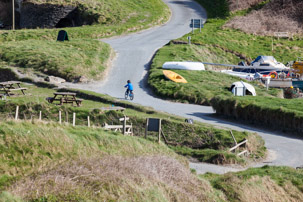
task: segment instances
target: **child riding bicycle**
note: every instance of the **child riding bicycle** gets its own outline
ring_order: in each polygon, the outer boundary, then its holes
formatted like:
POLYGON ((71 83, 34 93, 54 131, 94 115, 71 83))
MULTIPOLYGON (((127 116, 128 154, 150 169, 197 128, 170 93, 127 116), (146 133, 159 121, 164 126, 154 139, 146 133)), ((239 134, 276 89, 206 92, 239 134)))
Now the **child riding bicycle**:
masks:
POLYGON ((133 94, 133 86, 130 80, 127 80, 127 84, 123 87, 127 88, 126 92, 128 96, 129 92, 132 94, 133 94))

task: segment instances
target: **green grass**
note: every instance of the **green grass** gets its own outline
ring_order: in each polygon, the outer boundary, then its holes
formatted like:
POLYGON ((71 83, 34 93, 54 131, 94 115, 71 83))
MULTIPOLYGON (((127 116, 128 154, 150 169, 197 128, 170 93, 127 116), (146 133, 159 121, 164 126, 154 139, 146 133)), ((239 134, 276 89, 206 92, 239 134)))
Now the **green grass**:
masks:
MULTIPOLYGON (((188 156, 195 156, 182 152, 182 150, 193 149, 199 153, 201 151, 205 149, 209 149, 221 151, 226 155, 225 151, 233 145, 233 141, 228 130, 217 129, 209 125, 200 123, 190 124, 185 123, 183 118, 177 117, 164 113, 160 113, 152 109, 122 101, 114 99, 108 96, 86 91, 82 91, 66 89, 62 89, 59 91, 73 91, 77 93, 77 97, 84 99, 82 107, 62 106, 58 106, 49 103, 44 99, 47 97, 52 97, 55 90, 48 88, 44 88, 33 85, 24 85, 28 88, 26 96, 21 96, 11 97, 9 101, 0 101, 0 111, 2 112, 1 119, 13 118, 17 104, 20 108, 20 118, 29 120, 32 117, 39 118, 39 111, 42 111, 43 120, 58 122, 59 109, 62 111, 62 121, 68 119, 71 124, 72 112, 76 112, 76 125, 87 125, 87 116, 90 116, 91 125, 100 126, 105 123, 112 124, 122 124, 117 120, 124 115, 119 112, 103 112, 100 108, 106 106, 121 106, 126 108, 125 114, 130 117, 130 121, 133 125, 134 135, 143 137, 145 132, 145 126, 146 118, 162 118, 163 131, 168 141, 174 145, 179 145, 174 150, 181 154, 188 156)), ((262 158, 265 154, 264 142, 260 144, 256 143, 254 148, 251 150, 252 156, 244 161, 230 160, 223 161, 220 163, 246 163, 249 159, 262 158)), ((243 132, 233 131, 238 141, 251 136, 257 142, 262 139, 258 136, 243 132)), ((203 155, 194 155, 201 160, 211 162, 215 162, 213 156, 207 155, 207 157, 199 158, 203 155)), ((156 141, 157 135, 152 133, 147 137, 152 141, 156 141)))
MULTIPOLYGON (((273 186, 276 190, 283 188, 287 189, 291 195, 282 194, 285 200, 295 197, 302 197, 302 172, 287 167, 273 167, 253 168, 241 172, 222 175, 208 174, 204 175, 198 179, 196 175, 190 174, 188 163, 184 158, 177 155, 170 149, 164 145, 151 142, 142 138, 126 136, 96 128, 89 128, 81 126, 72 127, 55 123, 38 123, 5 121, 0 123, 0 190, 0 201, 97 201, 101 199, 107 201, 169 201, 173 200, 192 201, 236 201, 243 196, 243 187, 254 185, 266 188, 273 186), (256 175, 268 181, 256 181, 256 175), (269 184, 268 175, 274 183, 269 184)), ((260 197, 260 193, 251 193, 249 197, 260 197)), ((267 193, 268 195, 277 194, 274 191, 267 193)))
POLYGON ((166 148, 153 143, 141 138, 120 135, 117 133, 104 131, 103 129, 91 129, 87 127, 76 126, 78 127, 63 126, 55 123, 50 123, 32 124, 28 122, 18 123, 14 122, 1 123, 1 141, 2 143, 0 148, 1 152, 1 167, 2 181, 6 181, 8 175, 13 176, 24 175, 33 172, 38 169, 45 169, 53 161, 62 162, 68 159, 72 159, 79 156, 104 155, 106 154, 124 156, 129 156, 157 154, 163 154, 175 156, 173 152, 166 148))
MULTIPOLYGON (((93 129, 85 127, 79 127, 62 126, 53 123, 47 124, 37 124, 25 123, 8 122, 1 123, 0 140, 0 150, 1 154, 0 161, 0 189, 13 191, 9 187, 19 181, 26 180, 28 175, 32 179, 50 172, 55 169, 60 169, 61 165, 71 166, 75 160, 77 165, 86 166, 92 166, 89 161, 94 160, 96 164, 109 157, 113 161, 119 156, 117 163, 122 159, 143 158, 151 158, 154 156, 166 156, 173 159, 178 159, 183 165, 187 165, 185 159, 179 157, 172 151, 166 147, 137 137, 123 136, 117 133, 109 132, 99 129, 93 129)), ((69 196, 64 196, 64 192, 71 188, 67 185, 59 192, 53 194, 53 196, 58 199, 54 200, 51 193, 44 196, 50 201, 64 200, 69 200, 65 197, 70 197, 85 200, 91 199, 95 200, 94 195, 90 193, 90 189, 101 185, 102 190, 109 191, 102 194, 107 197, 111 198, 108 193, 114 194, 116 189, 117 192, 122 191, 125 186, 121 181, 120 188, 116 186, 115 182, 111 182, 112 190, 106 188, 106 184, 98 184, 91 179, 91 185, 87 184, 82 188, 83 196, 78 195, 76 190, 71 189, 69 196)), ((16 198, 7 193, 0 194, 0 200, 11 200, 16 198)), ((162 197, 161 191, 153 188, 155 182, 145 179, 152 186, 148 190, 153 190, 162 197)), ((60 183, 53 182, 49 179, 44 186, 47 191, 48 183, 53 183, 52 190, 56 186, 60 186, 60 183)), ((132 194, 123 193, 127 196, 135 196, 141 191, 138 189, 132 194)), ((67 167, 55 174, 58 176, 62 173, 66 172, 67 167)), ((86 170, 80 167, 78 173, 86 170)), ((120 178, 129 178, 129 176, 120 176, 120 178)), ((140 194, 137 198, 146 198, 140 194)), ((30 197, 37 197, 36 192, 30 197)), ((136 182, 132 182, 134 187, 132 189, 136 186, 136 182)), ((146 190, 146 184, 141 188, 146 190)), ((113 173, 112 174, 107 181, 111 180, 113 173)), ((125 189, 130 192, 131 189, 125 189)))
MULTIPOLYGON (((182 102, 187 102, 201 104, 212 105, 218 114, 222 114, 240 120, 245 120, 255 124, 261 124, 276 128, 296 131, 300 132, 301 130, 297 123, 301 123, 301 100, 295 100, 281 99, 283 91, 276 89, 271 89, 268 91, 263 87, 256 83, 252 83, 256 89, 257 93, 257 97, 253 97, 247 96, 243 98, 235 98, 228 90, 232 82, 241 80, 238 78, 215 72, 206 71, 200 72, 183 71, 177 70, 175 71, 180 74, 188 80, 188 84, 180 84, 166 80, 162 73, 161 68, 164 62, 169 61, 194 61, 218 63, 235 64, 242 60, 250 62, 259 55, 272 55, 279 61, 284 63, 295 60, 298 57, 302 57, 303 47, 303 41, 299 38, 295 36, 292 40, 282 39, 278 40, 271 37, 259 36, 249 34, 236 30, 224 28, 224 24, 233 17, 239 15, 243 15, 255 9, 259 9, 263 4, 258 5, 253 8, 235 13, 231 15, 219 16, 215 14, 210 5, 214 6, 216 2, 208 1, 199 1, 207 10, 211 17, 206 23, 201 33, 197 29, 194 34, 190 33, 174 41, 187 43, 187 36, 191 37, 192 45, 182 45, 172 42, 158 51, 153 61, 149 76, 149 83, 157 94, 163 97, 182 102), (274 50, 272 51, 272 41, 273 39, 274 50), (254 117, 249 115, 254 113, 254 117)), ((217 67, 205 66, 209 70, 216 70, 217 67)))
POLYGON ((216 113, 236 120, 245 121, 252 124, 255 124, 267 127, 271 129, 277 129, 286 132, 296 133, 300 135, 302 134, 302 129, 301 124, 303 120, 302 105, 302 99, 292 99, 292 100, 276 98, 260 97, 256 97, 252 98, 247 96, 243 98, 230 98, 222 96, 216 96, 211 102, 211 104, 216 111, 216 113))
MULTIPOLYGON (((267 198, 280 197, 280 200, 284 200, 285 195, 287 195, 294 198, 294 200, 299 201, 302 199, 303 185, 303 174, 302 170, 296 170, 292 168, 288 167, 277 167, 265 166, 261 168, 250 168, 244 171, 239 172, 235 173, 228 173, 224 175, 218 175, 209 173, 202 176, 205 179, 209 180, 214 188, 224 192, 227 197, 229 201, 241 201, 245 196, 249 197, 247 189, 251 189, 256 192, 260 200, 265 200, 265 194, 270 194, 267 198), (263 189, 264 193, 257 189, 263 189)), ((254 196, 250 195, 252 200, 253 200, 254 196)))
MULTIPOLYGON (((232 83, 241 80, 237 77, 231 76, 223 73, 211 71, 197 71, 173 70, 183 76, 188 82, 187 84, 173 82, 165 78, 162 72, 162 66, 165 61, 200 61, 208 58, 213 61, 220 57, 217 55, 222 55, 218 62, 236 61, 235 57, 230 54, 221 54, 225 52, 219 49, 212 49, 207 46, 180 45, 171 44, 160 49, 155 56, 150 72, 148 82, 153 88, 157 94, 163 97, 167 97, 178 100, 182 102, 187 102, 206 105, 210 105, 210 100, 217 95, 224 95, 228 97, 233 96, 229 89, 232 83)), ((257 95, 262 96, 276 96, 281 92, 276 89, 270 89, 270 91, 265 91, 265 88, 257 83, 253 83, 256 89, 257 95)))
POLYGON ((222 27, 226 22, 226 20, 218 19, 214 20, 209 20, 205 25, 200 34, 197 30, 194 34, 191 33, 182 37, 182 38, 177 40, 187 41, 187 37, 191 36, 192 43, 219 47, 226 51, 231 52, 242 54, 249 61, 251 61, 259 55, 272 55, 280 62, 284 63, 295 60, 298 57, 302 57, 303 41, 296 37, 292 40, 282 39, 278 40, 271 37, 259 36, 254 35, 245 33, 240 31, 231 29, 223 28, 222 27), (274 50, 272 52, 272 39, 273 41, 273 46, 274 50))
POLYGON ((109 45, 96 40, 74 40, 67 42, 61 42, 41 40, 25 40, 27 41, 9 42, 1 43, 0 48, 0 60, 6 61, 8 64, 24 68, 28 71, 30 69, 42 72, 49 75, 59 76, 67 80, 71 81, 81 76, 84 76, 91 79, 100 79, 102 73, 106 67, 106 63, 110 57, 111 49, 109 45))
MULTIPOLYGON (((94 24, 90 26, 86 25, 81 27, 68 28, 64 28, 68 33, 70 40, 89 38, 101 38, 118 35, 125 33, 133 32, 147 28, 152 26, 161 24, 167 21, 170 15, 170 12, 167 6, 160 0, 130 0, 126 1, 122 0, 114 0, 108 1, 104 0, 84 1, 62 1, 36 1, 32 0, 32 2, 44 3, 44 2, 61 5, 62 4, 67 4, 78 5, 81 12, 82 18, 87 19, 94 24)), ((7 41, 17 41, 30 39, 49 40, 55 40, 59 29, 23 29, 25 30, 9 31, 0 31, 0 42, 7 41)))
MULTIPOLYGON (((241 31, 224 27, 225 23, 234 17, 241 15, 244 15, 252 11, 257 10, 269 2, 265 1, 249 9, 230 14, 223 16, 212 16, 216 13, 214 5, 216 5, 216 1, 206 0, 208 1, 198 1, 201 5, 205 7, 210 16, 203 28, 201 34, 197 29, 194 34, 190 33, 177 40, 180 41, 187 42, 187 37, 190 36, 192 43, 196 44, 205 45, 215 48, 220 48, 226 52, 232 53, 235 55, 240 55, 250 62, 258 56, 261 55, 273 55, 279 62, 286 63, 294 60, 298 57, 302 57, 303 41, 300 37, 296 36, 289 40, 287 39, 279 39, 271 37, 248 34, 241 31), (273 43, 273 51, 272 48, 272 41, 273 43)), ((220 57, 225 56, 220 54, 216 57, 220 57)), ((224 0, 216 0, 218 1, 227 2, 224 0)), ((237 62, 239 62, 239 58, 237 62)))
POLYGON ((64 28, 67 31, 70 41, 62 43, 55 42, 59 29, 25 29, 13 31, 11 30, 0 30, 0 62, 4 61, 13 66, 36 70, 49 75, 59 76, 71 81, 75 78, 82 75, 92 79, 101 79, 103 73, 107 66, 107 62, 110 56, 111 50, 108 44, 92 39, 98 39, 137 31, 161 24, 165 23, 169 18, 170 12, 167 6, 160 0, 130 0, 126 1, 122 0, 114 0, 108 1, 104 0, 84 1, 38 1, 32 1, 35 3, 67 4, 78 5, 82 18, 92 22, 92 25, 85 25, 80 27, 64 28))

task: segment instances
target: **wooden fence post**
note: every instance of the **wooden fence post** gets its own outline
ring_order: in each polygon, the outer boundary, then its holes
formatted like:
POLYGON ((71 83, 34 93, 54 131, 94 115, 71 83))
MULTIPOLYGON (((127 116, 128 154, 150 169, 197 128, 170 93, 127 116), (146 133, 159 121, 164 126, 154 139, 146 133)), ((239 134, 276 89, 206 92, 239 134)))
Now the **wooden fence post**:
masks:
POLYGON ((18 120, 19 106, 16 106, 15 120, 18 120))
POLYGON ((39 121, 43 120, 42 119, 42 111, 39 111, 39 121))
POLYGON ((68 124, 68 111, 66 111, 66 121, 68 124))
POLYGON ((234 141, 234 145, 237 145, 238 144, 232 132, 232 130, 230 130, 230 133, 234 141))
POLYGON ((59 112, 59 124, 63 123, 62 122, 62 118, 61 109, 59 112))
POLYGON ((160 139, 161 137, 161 129, 162 131, 161 126, 161 119, 159 119, 159 126, 158 139, 158 143, 162 142, 161 141, 160 139))
POLYGON ((76 113, 73 113, 73 126, 75 126, 76 117, 76 113))
POLYGON ((126 116, 124 114, 123 127, 123 135, 127 134, 126 133, 126 116))
POLYGON ((87 119, 88 127, 90 127, 90 117, 88 115, 87 119))
POLYGON ((147 117, 146 122, 145 134, 145 138, 147 138, 148 127, 149 119, 147 117))

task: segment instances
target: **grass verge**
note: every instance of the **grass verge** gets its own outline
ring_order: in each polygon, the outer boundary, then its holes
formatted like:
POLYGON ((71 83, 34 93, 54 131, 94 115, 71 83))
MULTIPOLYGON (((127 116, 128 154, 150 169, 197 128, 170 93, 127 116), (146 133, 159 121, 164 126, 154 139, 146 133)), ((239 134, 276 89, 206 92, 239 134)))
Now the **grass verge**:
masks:
MULTIPOLYGON (((223 157, 228 149, 233 146, 233 141, 229 130, 217 129, 208 125, 199 123, 193 124, 184 123, 184 119, 167 114, 157 112, 152 109, 114 99, 107 96, 92 92, 67 89, 62 89, 59 91, 69 91, 76 92, 78 97, 84 99, 82 107, 62 106, 58 106, 48 103, 44 98, 52 96, 55 90, 47 88, 38 87, 34 85, 30 86, 26 85, 28 95, 24 96, 12 97, 7 101, 0 101, 0 111, 2 112, 1 119, 5 120, 14 117, 16 107, 18 104, 20 111, 20 118, 29 120, 33 117, 37 119, 39 115, 39 111, 42 111, 43 119, 56 122, 58 121, 59 110, 62 110, 62 120, 71 122, 73 112, 76 112, 76 125, 87 125, 87 116, 90 116, 91 124, 99 127, 106 123, 120 125, 118 119, 124 115, 120 112, 104 112, 100 108, 106 106, 121 106, 126 108, 125 115, 129 116, 133 126, 133 131, 136 136, 144 136, 146 118, 162 118, 163 131, 168 141, 176 152, 188 156, 196 157, 204 161, 216 163, 237 163, 244 164, 248 161, 264 157, 265 153, 264 143, 258 135, 243 132, 233 131, 238 142, 246 138, 252 137, 255 147, 250 148, 251 156, 243 160, 235 157, 237 155, 232 155, 235 160, 223 157), (210 148, 212 152, 205 155, 200 151, 210 148), (195 152, 189 153, 182 150, 192 149, 195 152), (217 154, 219 150, 224 155, 218 156, 217 154), (217 161, 214 160, 220 157, 221 159, 217 161)), ((156 134, 151 134, 148 138, 153 141, 156 141, 156 134)))
POLYGON ((227 197, 227 201, 256 201, 254 200, 263 201, 285 201, 289 200, 296 201, 301 201, 303 198, 303 171, 287 167, 275 167, 265 166, 261 168, 251 168, 245 171, 234 173, 229 173, 224 175, 206 174, 202 178, 209 180, 214 188, 219 190, 223 192, 227 197))
POLYGON ((0 60, 6 61, 8 65, 12 65, 24 68, 28 71, 30 69, 42 72, 45 74, 57 76, 61 77, 69 81, 73 81, 81 76, 91 79, 100 79, 102 72, 106 69, 106 65, 111 53, 111 49, 109 45, 96 40, 74 40, 67 42, 61 42, 37 40, 27 40, 25 41, 11 42, 1 43, 0 48, 0 60))
POLYGON ((73 127, 54 124, 40 124, 8 122, 1 124, 0 138, 1 144, 0 188, 7 191, 0 195, 0 200, 21 198, 25 201, 76 201, 116 200, 149 201, 153 199, 163 201, 171 200, 176 197, 180 199, 195 201, 204 200, 213 195, 211 187, 207 181, 200 181, 191 174, 187 167, 187 162, 165 146, 154 143, 140 138, 125 136, 100 129, 95 129, 84 127, 73 127), (188 179, 183 181, 180 179, 188 179))

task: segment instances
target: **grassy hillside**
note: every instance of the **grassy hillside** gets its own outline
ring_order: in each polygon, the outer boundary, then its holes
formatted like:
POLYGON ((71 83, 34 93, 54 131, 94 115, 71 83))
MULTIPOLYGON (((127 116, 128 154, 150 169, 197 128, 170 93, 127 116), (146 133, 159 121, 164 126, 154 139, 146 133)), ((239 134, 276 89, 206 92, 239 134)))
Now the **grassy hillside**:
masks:
POLYGON ((289 32, 291 37, 292 33, 293 34, 302 36, 303 30, 302 22, 303 16, 302 10, 303 2, 300 0, 277 0, 273 1, 265 1, 266 3, 262 8, 254 11, 244 16, 240 16, 235 18, 228 22, 226 26, 243 31, 249 33, 261 35, 274 35, 274 32, 289 32))
POLYGON ((56 124, 39 124, 6 122, 1 124, 0 138, 1 142, 0 187, 8 192, 0 194, 1 200, 11 200, 17 197, 27 201, 97 201, 102 200, 147 201, 155 200, 160 201, 182 200, 199 201, 210 198, 214 201, 218 198, 207 181, 201 181, 194 177, 186 166, 186 162, 166 147, 139 138, 123 136, 116 133, 106 132, 100 129, 90 129, 83 127, 74 127, 60 126, 56 124))
POLYGON ((3 43, 0 44, 0 60, 6 61, 9 65, 23 68, 27 71, 33 70, 42 72, 45 74, 57 76, 61 77, 67 80, 71 81, 82 76, 92 79, 100 79, 102 73, 106 68, 111 53, 111 49, 109 45, 96 40, 86 39, 88 40, 73 40, 69 42, 64 42, 64 43, 52 41, 34 40, 19 41, 13 42, 12 41, 3 43))
POLYGON ((228 173, 224 175, 219 175, 207 174, 201 177, 210 181, 213 187, 223 192, 226 196, 228 201, 303 201, 303 171, 287 167, 273 167, 265 166, 261 168, 251 168, 245 171, 234 173, 228 173))
POLYGON ((244 1, 232 0, 227 0, 229 6, 229 10, 232 12, 239 10, 242 10, 250 8, 253 6, 258 5, 258 4, 268 2, 268 0, 248 0, 244 1))
MULTIPOLYGON (((219 48, 211 48, 210 46, 178 45, 171 43, 171 44, 160 49, 157 53, 153 61, 150 71, 148 83, 149 83, 158 95, 180 101, 206 105, 210 105, 210 100, 217 95, 224 95, 228 97, 233 96, 229 89, 232 83, 240 80, 239 78, 218 72, 210 71, 199 71, 173 70, 183 76, 188 82, 185 84, 173 82, 165 78, 162 72, 162 66, 165 61, 201 61, 229 63, 235 62, 238 58, 234 55, 223 51, 219 48)), ((259 96, 266 96, 273 97, 282 93, 276 89, 272 89, 266 92, 265 87, 257 83, 253 83, 259 96)))
POLYGON ((59 5, 64 5, 68 4, 77 5, 81 12, 82 18, 92 20, 92 25, 85 25, 80 27, 64 28, 67 31, 70 41, 62 43, 55 42, 59 29, 26 29, 13 31, 9 30, 0 30, 0 63, 3 61, 12 66, 24 68, 28 71, 36 70, 49 75, 59 76, 67 80, 72 81, 77 77, 84 76, 90 79, 101 79, 110 57, 111 50, 108 45, 95 39, 119 35, 144 29, 157 25, 165 23, 170 16, 170 12, 167 6, 160 0, 130 0, 126 1, 122 0, 115 0, 107 1, 103 0, 83 1, 55 1, 31 0, 30 2, 40 4, 47 3, 59 5))
MULTIPOLYGON (((271 37, 259 36, 247 34, 239 30, 224 28, 225 23, 232 19, 225 16, 210 16, 214 19, 209 19, 200 33, 197 29, 194 34, 190 33, 172 42, 158 51, 153 61, 149 76, 149 83, 158 95, 171 99, 184 102, 190 102, 200 104, 209 104, 212 99, 212 105, 218 114, 226 115, 237 120, 246 120, 255 124, 266 124, 267 126, 294 131, 300 133, 302 117, 301 112, 301 100, 293 100, 279 99, 282 95, 281 90, 275 89, 265 90, 265 88, 254 83, 258 97, 234 98, 228 90, 232 82, 240 80, 239 78, 230 76, 215 72, 205 72, 175 71, 186 78, 190 82, 186 84, 179 84, 166 80, 161 72, 161 68, 164 62, 169 61, 194 61, 235 64, 242 60, 248 63, 259 55, 272 55, 279 61, 284 63, 295 60, 298 57, 302 57, 303 45, 303 41, 298 38, 293 38, 293 40, 282 39, 278 40, 271 37), (187 37, 191 36, 192 45, 187 45, 187 37), (273 120, 280 119, 279 124, 273 120), (266 116, 259 115, 266 113, 266 116), (250 114, 255 114, 255 116, 250 116, 250 114), (280 117, 288 117, 287 119, 280 117)), ((208 13, 215 13, 214 9, 217 1, 203 1, 199 2, 208 9, 208 13)), ((232 15, 242 15, 250 10, 246 10, 232 15)), ((205 67, 210 70, 215 70, 219 67, 205 67)))
POLYGON ((198 177, 190 173, 186 160, 176 154, 165 146, 151 141, 136 137, 124 136, 120 134, 99 129, 79 126, 73 127, 61 125, 54 123, 44 123, 34 124, 27 122, 13 122, 9 121, 0 123, 0 149, 1 153, 0 160, 0 201, 98 201, 102 200, 109 201, 239 201, 264 200, 299 201, 303 198, 302 171, 281 167, 271 167, 255 168, 236 173, 230 173, 223 175, 208 174, 198 177))
MULTIPOLYGON (((88 18, 94 23, 90 26, 86 26, 69 28, 64 28, 69 34, 71 39, 98 38, 102 38, 140 30, 156 25, 162 24, 167 21, 170 15, 170 12, 167 6, 160 0, 130 0, 126 1, 122 0, 113 0, 109 1, 103 0, 94 0, 90 1, 88 0, 80 1, 58 0, 54 1, 32 0, 30 2, 39 3, 47 3, 61 5, 77 5, 81 12, 83 18, 88 18)), ((0 32, 0 41, 17 41, 30 39, 49 40, 55 40, 59 29, 31 29, 29 30, 6 31, 2 30, 0 32)))

